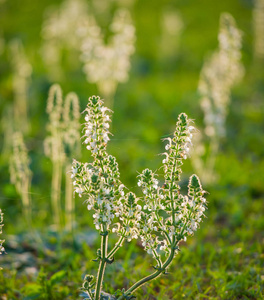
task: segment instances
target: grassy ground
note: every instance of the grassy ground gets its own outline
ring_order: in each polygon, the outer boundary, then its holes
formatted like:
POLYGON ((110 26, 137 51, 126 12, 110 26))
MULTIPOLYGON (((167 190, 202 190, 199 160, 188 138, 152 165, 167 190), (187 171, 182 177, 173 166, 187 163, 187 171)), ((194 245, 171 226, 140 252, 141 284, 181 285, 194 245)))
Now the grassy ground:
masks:
MULTIPOLYGON (((203 116, 199 106, 197 87, 200 71, 205 57, 216 48, 220 12, 229 11, 236 19, 238 27, 244 32, 242 52, 245 76, 241 84, 234 89, 226 125, 228 135, 222 141, 215 168, 218 175, 218 182, 203 187, 209 192, 207 217, 194 237, 181 244, 181 250, 169 270, 169 275, 161 277, 134 293, 140 299, 263 299, 264 295, 264 172, 264 141, 263 137, 264 123, 264 84, 263 64, 257 64, 253 59, 252 0, 197 1, 163 1, 137 0, 131 10, 137 33, 136 51, 132 59, 132 66, 129 82, 119 85, 114 101, 114 117, 111 131, 115 134, 109 145, 109 152, 117 157, 120 165, 121 179, 136 192, 136 174, 146 168, 158 169, 162 160, 157 154, 163 152, 162 137, 172 132, 178 114, 183 111, 193 118, 198 127, 202 127, 203 116), (179 50, 171 57, 160 57, 159 51, 161 11, 166 8, 176 9, 181 13, 184 24, 179 50)), ((46 100, 51 80, 48 76, 38 51, 41 43, 40 32, 45 8, 56 1, 5 1, 0 10, 0 27, 7 42, 16 36, 21 38, 33 67, 33 72, 29 95, 31 130, 25 139, 30 152, 33 175, 32 197, 33 207, 33 225, 42 242, 33 241, 22 215, 20 198, 10 183, 6 158, 2 156, 0 162, 0 206, 5 214, 3 234, 7 254, 0 257, 0 299, 78 299, 83 277, 86 273, 96 274, 97 263, 91 261, 95 256, 100 243, 93 230, 91 216, 80 199, 76 199, 76 226, 74 237, 67 235, 60 237, 53 231, 50 209, 50 198, 51 163, 43 154, 43 141, 46 135, 45 126, 48 118, 45 112, 46 100)), ((117 254, 115 263, 107 267, 104 290, 110 293, 119 288, 128 287, 138 279, 152 272, 153 261, 146 255, 139 243, 129 243, 117 254)), ((65 77, 60 83, 65 93, 73 90, 80 96, 81 108, 85 108, 87 97, 97 93, 96 86, 87 83, 80 69, 72 70, 65 66, 65 77)), ((6 107, 12 104, 13 99, 11 82, 12 77, 8 55, 3 53, 0 65, 0 76, 1 92, 0 111, 3 116, 6 107)), ((188 161, 184 169, 184 185, 193 169, 188 161)), ((82 161, 89 159, 88 154, 83 152, 82 161)), ((115 244, 114 236, 109 242, 115 244)))

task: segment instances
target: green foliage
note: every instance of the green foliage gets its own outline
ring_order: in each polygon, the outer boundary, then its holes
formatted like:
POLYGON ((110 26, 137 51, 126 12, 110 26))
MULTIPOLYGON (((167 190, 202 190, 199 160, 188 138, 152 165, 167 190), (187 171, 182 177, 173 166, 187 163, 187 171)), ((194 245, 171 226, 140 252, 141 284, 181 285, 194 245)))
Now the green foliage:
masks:
POLYGON ((37 283, 30 283, 25 286, 24 291, 27 296, 22 299, 27 300, 32 300, 36 299, 45 300, 51 299, 52 300, 62 299, 68 295, 69 291, 68 287, 62 286, 63 279, 65 278, 67 273, 63 270, 59 271, 54 274, 48 279, 46 274, 42 268, 38 274, 37 283))

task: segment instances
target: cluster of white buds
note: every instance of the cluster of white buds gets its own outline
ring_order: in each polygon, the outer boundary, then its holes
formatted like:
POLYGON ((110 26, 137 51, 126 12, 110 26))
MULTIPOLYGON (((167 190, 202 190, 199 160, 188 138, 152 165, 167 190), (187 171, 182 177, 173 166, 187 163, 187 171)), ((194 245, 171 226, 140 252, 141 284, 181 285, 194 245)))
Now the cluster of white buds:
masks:
MULTIPOLYGON (((1 208, 0 210, 0 234, 2 234, 2 227, 4 226, 3 221, 3 214, 1 208)), ((4 243, 4 240, 0 240, 0 254, 2 254, 5 250, 2 244, 4 243)))
POLYGON ((149 169, 145 169, 138 177, 139 177, 138 184, 138 186, 142 188, 143 193, 145 196, 145 200, 143 208, 144 210, 148 209, 150 211, 154 211, 154 212, 158 209, 162 209, 164 208, 160 202, 158 202, 158 200, 163 198, 163 194, 158 185, 159 181, 155 178, 155 174, 150 170, 149 169))
POLYGON ((138 237, 139 221, 141 217, 141 206, 137 203, 138 199, 133 193, 129 192, 125 194, 124 190, 125 186, 121 183, 118 165, 115 158, 106 152, 106 147, 109 140, 109 128, 110 118, 109 114, 110 110, 103 105, 103 101, 98 96, 93 96, 89 98, 85 114, 84 134, 83 139, 87 149, 90 150, 94 159, 93 163, 81 163, 75 160, 73 161, 71 178, 72 176, 74 187, 74 191, 81 197, 86 197, 87 209, 94 211, 93 217, 95 226, 97 230, 105 229, 110 230, 109 226, 113 224, 114 217, 120 221, 112 227, 112 231, 117 233, 117 234, 130 240, 138 237))
POLYGON ((240 31, 236 26, 234 18, 228 13, 221 14, 220 23, 220 29, 218 38, 219 42, 219 50, 214 53, 204 65, 201 72, 199 85, 198 89, 202 97, 201 106, 204 112, 205 132, 207 136, 216 136, 220 137, 225 135, 225 122, 228 106, 230 99, 231 88, 242 79, 244 71, 243 67, 240 62, 241 58, 241 49, 242 45, 241 43, 242 35, 240 31))
POLYGON ((125 9, 118 9, 115 15, 110 28, 112 35, 107 44, 106 45, 100 29, 98 26, 99 32, 97 40, 92 43, 89 35, 83 39, 81 48, 82 54, 81 58, 82 58, 84 65, 84 71, 89 82, 93 82, 97 84, 100 92, 107 97, 112 97, 118 83, 127 81, 130 68, 130 58, 136 48, 134 47, 135 41, 135 29, 132 23, 129 11, 125 9))
POLYGON ((85 111, 86 112, 85 119, 86 123, 84 129, 85 133, 84 136, 85 138, 84 143, 87 145, 86 148, 91 151, 93 155, 104 154, 107 144, 109 140, 109 126, 110 128, 109 122, 111 121, 108 112, 111 110, 104 106, 102 101, 99 97, 93 96, 89 98, 89 102, 85 111))
POLYGON ((12 81, 14 97, 14 118, 15 126, 16 130, 19 130, 23 132, 27 131, 29 126, 28 119, 28 92, 32 71, 32 67, 29 62, 24 49, 22 42, 18 39, 13 39, 9 44, 9 52, 11 63, 13 76, 12 77, 12 81))
POLYGON ((185 220, 185 224, 186 224, 184 229, 183 234, 187 233, 189 235, 194 233, 197 229, 201 221, 202 216, 204 216, 204 212, 206 208, 206 200, 204 197, 204 193, 205 193, 202 188, 201 185, 199 178, 195 175, 194 175, 190 178, 188 188, 188 196, 185 196, 182 203, 181 202, 182 212, 181 214, 186 218, 188 215, 188 219, 185 220))
POLYGON ((80 117, 80 113, 79 100, 76 94, 71 92, 66 96, 64 104, 63 118, 64 136, 63 134, 64 145, 66 152, 66 153, 70 153, 79 152, 79 145, 80 133, 79 129, 80 125, 79 121, 80 117))
POLYGON ((138 184, 142 189, 144 195, 143 204, 143 209, 141 213, 140 228, 140 236, 144 249, 150 254, 154 254, 156 249, 160 242, 158 240, 157 233, 160 229, 161 219, 157 214, 159 210, 163 210, 166 208, 162 203, 164 198, 164 194, 162 189, 158 185, 159 181, 155 178, 155 174, 149 169, 145 169, 139 176, 138 184))
POLYGON ((59 85, 55 84, 50 87, 47 103, 47 107, 46 110, 49 115, 49 122, 47 125, 47 130, 49 133, 44 142, 44 149, 45 155, 49 157, 53 161, 62 161, 65 157, 63 149, 63 129, 62 118, 63 104, 62 91, 59 85))
POLYGON ((50 87, 47 103, 47 112, 49 115, 49 122, 47 126, 47 129, 49 133, 44 142, 44 149, 46 156, 50 157, 51 161, 63 161, 65 158, 65 153, 68 154, 69 152, 72 154, 77 152, 78 146, 78 142, 80 137, 79 128, 80 125, 79 122, 80 115, 79 102, 77 95, 74 93, 69 93, 66 97, 64 101, 63 100, 62 92, 61 87, 57 84, 55 84, 50 87))
POLYGON ((122 197, 118 200, 118 204, 116 208, 116 212, 115 214, 121 222, 121 226, 119 222, 115 225, 118 227, 114 227, 112 231, 117 233, 119 236, 123 236, 126 237, 129 242, 133 239, 137 239, 139 234, 138 228, 140 227, 139 223, 141 218, 141 211, 142 207, 138 203, 138 199, 135 194, 134 194, 130 192, 123 197, 122 197))
POLYGON ((103 101, 99 97, 91 96, 84 112, 86 113, 85 118, 84 131, 85 133, 83 137, 87 149, 90 150, 94 159, 93 163, 81 163, 75 160, 73 161, 72 170, 72 175, 75 193, 79 194, 80 197, 85 196, 88 210, 94 210, 93 216, 95 225, 97 230, 109 229, 109 225, 113 223, 113 219, 117 216, 121 208, 120 199, 125 196, 124 187, 119 178, 120 176, 118 166, 115 157, 109 155, 106 151, 107 142, 109 141, 109 126, 110 118, 108 114, 110 110, 103 105, 103 101))
MULTIPOLYGON (((193 134, 192 134, 195 129, 193 126, 191 126, 186 114, 183 113, 179 115, 177 124, 176 125, 176 129, 174 133, 174 138, 166 138, 163 140, 168 140, 169 143, 165 146, 165 150, 168 152, 164 152, 165 157, 163 160, 164 168, 166 175, 168 172, 168 170, 171 170, 171 174, 167 174, 171 176, 174 171, 173 166, 174 168, 175 157, 177 161, 177 167, 179 168, 182 165, 182 159, 186 159, 190 155, 190 151, 192 146, 192 138, 193 134)), ((180 176, 181 170, 180 169, 176 170, 174 175, 177 181, 180 180, 180 176)), ((172 177, 168 177, 169 181, 172 177)))
MULTIPOLYGON (((91 11, 96 8, 101 4, 89 5, 83 0, 65 0, 58 9, 54 9, 49 11, 43 25, 42 32, 43 38, 42 55, 53 79, 61 78, 63 73, 61 59, 63 55, 63 50, 67 49, 72 55, 81 53, 80 58, 84 65, 83 69, 89 82, 96 83, 101 94, 105 96, 112 97, 116 89, 118 83, 127 81, 130 68, 130 58, 135 49, 135 29, 128 9, 117 9, 109 28, 111 35, 107 43, 105 43, 105 38, 91 11)), ((110 4, 104 3, 104 7, 110 4)))
POLYGON ((157 261, 159 256, 157 252, 158 249, 168 252, 173 239, 179 240, 186 239, 187 235, 193 233, 197 228, 205 209, 205 199, 202 197, 204 193, 201 187, 198 177, 194 174, 190 179, 188 195, 184 196, 180 194, 180 187, 178 183, 180 180, 181 168, 184 159, 186 159, 192 145, 192 133, 195 127, 191 126, 186 114, 183 113, 179 115, 173 138, 166 138, 169 142, 164 148, 168 151, 163 153, 166 157, 163 161, 165 181, 162 187, 158 186, 158 182, 153 172, 148 169, 144 170, 139 176, 138 185, 142 187, 144 196, 143 200, 145 204, 141 213, 141 217, 139 234, 143 245, 147 252, 152 254, 157 261))

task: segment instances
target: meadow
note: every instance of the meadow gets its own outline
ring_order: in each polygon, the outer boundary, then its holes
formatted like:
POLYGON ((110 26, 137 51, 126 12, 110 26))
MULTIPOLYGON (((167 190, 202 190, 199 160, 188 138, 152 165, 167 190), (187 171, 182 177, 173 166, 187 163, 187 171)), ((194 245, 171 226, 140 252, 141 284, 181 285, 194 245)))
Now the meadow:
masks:
MULTIPOLYGON (((155 0, 70 0, 58 1, 0 0, 0 197, 0 210, 3 214, 0 253, 0 299, 96 299, 87 292, 86 274, 97 276, 98 262, 102 261, 97 249, 101 247, 102 234, 96 229, 97 225, 91 203, 83 192, 74 179, 78 172, 74 161, 91 164, 98 159, 94 145, 87 141, 89 122, 86 109, 89 97, 97 94, 112 111, 109 132, 100 143, 104 152, 107 143, 107 153, 115 157, 119 165, 120 179, 126 188, 139 197, 138 203, 143 207, 155 192, 146 195, 139 180, 146 168, 153 170, 159 181, 155 189, 166 194, 167 182, 161 167, 167 164, 164 147, 173 136, 179 115, 184 112, 196 129, 185 153, 176 153, 180 162, 184 162, 179 186, 183 195, 187 193, 190 175, 197 174, 205 191, 206 207, 205 216, 185 241, 182 235, 179 239, 179 249, 166 273, 132 292, 137 299, 264 299, 264 293, 264 24, 264 0, 185 1, 155 0)), ((117 290, 128 289, 140 279, 153 273, 155 264, 152 254, 156 253, 144 239, 134 238, 129 242, 124 242, 112 261, 107 263, 103 281, 101 299, 121 299, 113 295, 117 290)), ((114 231, 108 238, 109 249, 113 248, 119 237, 114 231)), ((167 246, 162 242, 158 247, 158 252, 167 246)), ((174 235, 166 229, 170 239, 174 235)), ((132 299, 129 294, 122 299, 132 299)), ((122 188, 117 190, 122 197, 122 188)), ((98 172, 96 176, 107 176, 98 172)))

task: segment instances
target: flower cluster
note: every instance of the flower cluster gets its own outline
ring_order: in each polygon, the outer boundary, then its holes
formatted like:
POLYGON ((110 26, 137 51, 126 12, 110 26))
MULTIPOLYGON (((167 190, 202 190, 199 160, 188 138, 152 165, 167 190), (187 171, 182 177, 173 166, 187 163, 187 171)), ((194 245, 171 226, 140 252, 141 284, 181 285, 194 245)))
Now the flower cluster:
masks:
POLYGON ((49 133, 44 142, 44 152, 51 160, 56 162, 65 160, 65 154, 69 153, 72 154, 77 152, 78 146, 78 142, 80 137, 79 130, 79 120, 80 116, 79 101, 77 95, 74 93, 70 93, 66 96, 64 101, 63 99, 61 87, 57 84, 55 84, 50 87, 49 94, 47 101, 47 108, 46 110, 49 115, 49 122, 47 126, 47 130, 49 133))
POLYGON ((72 168, 72 175, 75 193, 79 194, 80 197, 85 196, 88 210, 94 210, 93 218, 96 229, 101 230, 103 229, 108 230, 113 221, 114 218, 119 215, 121 208, 120 198, 124 197, 124 186, 119 179, 120 175, 116 158, 106 152, 106 148, 109 137, 109 126, 110 118, 108 114, 110 110, 103 105, 103 101, 99 97, 93 96, 89 98, 85 114, 84 134, 83 139, 87 149, 90 150, 94 160, 92 163, 81 163, 75 160, 73 161, 72 168))
POLYGON ((201 106, 204 112, 204 121, 206 126, 205 131, 206 135, 211 136, 225 136, 225 122, 230 96, 231 89, 242 77, 244 71, 240 61, 241 59, 241 40, 242 34, 237 28, 234 18, 229 14, 225 13, 221 15, 220 22, 220 29, 218 37, 219 43, 219 50, 214 53, 210 59, 206 61, 201 72, 199 86, 199 91, 202 97, 201 106))
POLYGON ((139 178, 138 182, 138 186, 142 188, 143 193, 145 196, 143 209, 146 210, 152 211, 154 212, 159 209, 164 209, 163 205, 161 204, 160 199, 161 201, 164 197, 162 190, 159 186, 158 187, 159 182, 156 178, 154 173, 150 170, 149 169, 145 169, 138 177, 139 178))
POLYGON ((46 110, 49 115, 49 122, 47 126, 47 130, 49 133, 44 142, 44 151, 46 155, 53 161, 59 161, 64 160, 63 141, 63 135, 62 131, 63 129, 62 120, 63 104, 62 91, 59 85, 55 84, 50 87, 48 98, 47 101, 47 106, 46 110))
POLYGON ((173 138, 166 138, 169 142, 164 148, 168 151, 162 154, 166 156, 163 161, 165 181, 162 187, 158 187, 158 182, 153 172, 148 169, 144 170, 139 177, 138 185, 142 187, 144 198, 144 208, 141 214, 140 229, 140 238, 145 249, 157 259, 157 255, 158 245, 160 250, 164 250, 169 253, 170 246, 174 240, 180 241, 182 239, 186 239, 187 235, 192 233, 196 230, 201 219, 202 213, 205 209, 205 200, 202 196, 204 192, 196 175, 191 176, 189 187, 189 191, 188 195, 184 196, 180 194, 180 188, 178 183, 180 180, 181 168, 184 159, 186 159, 192 145, 192 134, 194 127, 190 125, 190 121, 185 114, 180 114, 176 126, 173 138))
POLYGON ((130 68, 130 56, 134 53, 135 35, 135 29, 132 23, 129 11, 125 9, 119 9, 115 14, 114 18, 110 27, 112 34, 112 36, 107 44, 105 44, 100 28, 98 26, 98 38, 92 45, 90 36, 88 36, 83 39, 81 48, 82 54, 82 60, 84 64, 84 71, 89 82, 93 82, 98 84, 98 87, 101 93, 106 96, 111 97, 115 90, 118 83, 127 81, 130 68))
MULTIPOLYGON (((118 83, 127 81, 130 68, 130 56, 134 53, 135 35, 135 29, 130 16, 129 10, 124 8, 117 10, 109 27, 111 34, 108 43, 105 43, 105 38, 103 32, 93 16, 92 11, 100 6, 97 0, 95 5, 87 4, 87 1, 81 0, 65 0, 58 9, 49 10, 42 29, 43 40, 42 53, 46 64, 49 68, 51 76, 57 80, 62 77, 61 61, 63 49, 70 50, 71 54, 79 55, 81 53, 80 57, 83 64, 83 69, 88 81, 96 83, 101 94, 105 96, 112 97, 116 89, 118 83)), ((110 4, 104 2, 104 7, 110 4)))
POLYGON ((117 198, 124 196, 124 185, 120 184, 118 166, 114 157, 109 155, 100 161, 96 159, 92 164, 78 162, 75 160, 73 161, 71 178, 73 178, 74 190, 80 197, 84 196, 87 197, 86 201, 88 210, 94 210, 93 218, 96 229, 100 230, 102 225, 108 228, 116 214, 117 210, 117 198))
POLYGON ((28 114, 28 93, 29 87, 32 71, 32 67, 26 55, 22 42, 18 39, 13 39, 9 44, 9 48, 11 63, 13 74, 12 81, 14 97, 14 121, 16 126, 15 129, 23 132, 24 133, 29 129, 28 114))
MULTIPOLYGON (((3 214, 1 208, 0 210, 0 234, 2 234, 2 227, 4 226, 3 221, 3 214)), ((4 242, 4 240, 0 240, 0 254, 2 254, 5 250, 3 246, 2 245, 4 242)))
POLYGON ((195 128, 191 126, 186 114, 183 113, 179 115, 177 124, 176 125, 176 129, 174 133, 174 138, 167 138, 163 140, 168 140, 169 143, 165 146, 165 150, 168 152, 162 153, 166 156, 163 160, 165 176, 165 184, 170 184, 170 182, 179 181, 181 172, 180 166, 182 165, 182 160, 187 158, 189 156, 192 145, 192 141, 191 140, 193 135, 192 134, 195 128))
POLYGON ((79 151, 79 141, 80 135, 79 131, 80 123, 79 125, 80 113, 79 100, 76 94, 71 92, 66 96, 64 104, 63 117, 63 127, 64 133, 63 137, 66 153, 70 152, 71 153, 77 152, 78 149, 79 151))
POLYGON ((117 211, 115 215, 117 216, 120 222, 115 225, 118 227, 114 227, 112 231, 117 233, 120 236, 126 237, 128 241, 130 241, 134 238, 137 239, 139 234, 138 228, 140 227, 141 212, 142 208, 138 203, 138 198, 133 193, 129 192, 125 196, 120 198, 118 202, 118 206, 116 208, 117 211))
POLYGON ((205 191, 203 190, 199 179, 196 175, 192 175, 189 181, 188 190, 188 196, 184 196, 184 200, 181 204, 182 209, 183 213, 182 215, 188 216, 188 220, 187 218, 184 229, 183 234, 187 233, 189 235, 194 233, 197 229, 201 221, 202 216, 204 216, 204 212, 206 208, 206 200, 204 196, 205 191))
POLYGON ((104 106, 102 101, 99 97, 93 96, 89 98, 89 102, 85 111, 86 112, 85 119, 86 123, 84 129, 85 133, 84 135, 85 139, 84 142, 87 146, 85 147, 92 152, 92 155, 103 155, 105 151, 107 143, 110 139, 109 138, 110 131, 108 130, 110 126, 109 123, 111 121, 108 112, 111 110, 104 106))

